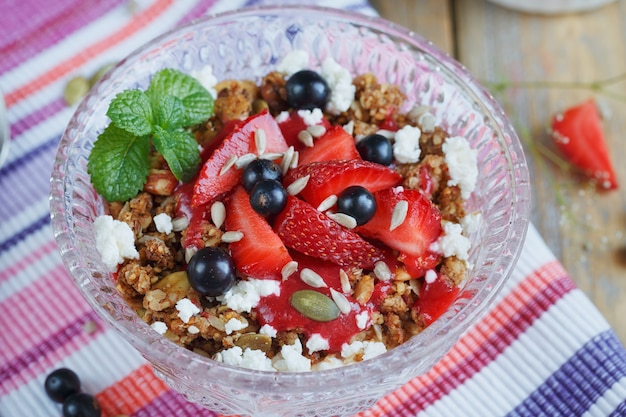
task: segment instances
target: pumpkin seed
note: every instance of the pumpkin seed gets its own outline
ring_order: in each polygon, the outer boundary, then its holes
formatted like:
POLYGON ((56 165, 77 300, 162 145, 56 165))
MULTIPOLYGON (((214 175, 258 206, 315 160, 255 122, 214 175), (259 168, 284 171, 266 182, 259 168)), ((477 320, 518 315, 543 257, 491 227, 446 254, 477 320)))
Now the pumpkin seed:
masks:
POLYGON ((293 293, 290 299, 290 303, 295 309, 306 317, 319 322, 327 322, 336 319, 341 313, 335 302, 327 296, 317 291, 311 290, 301 290, 293 293))
POLYGON ((272 342, 272 338, 268 335, 259 334, 253 333, 247 333, 240 336, 234 343, 237 347, 238 346, 244 350, 247 348, 254 350, 260 350, 265 352, 269 352, 271 348, 272 342))
POLYGON ((90 88, 89 81, 85 77, 81 76, 77 76, 69 80, 65 88, 64 95, 65 102, 69 107, 79 102, 88 92, 90 88))
POLYGON ((112 68, 116 65, 112 62, 104 65, 99 68, 89 79, 89 86, 92 87, 112 68))
POLYGON ((252 106, 252 112, 253 114, 257 114, 261 112, 265 109, 268 109, 269 107, 268 103, 264 100, 260 99, 257 99, 253 101, 252 106))
POLYGON ((190 290, 190 286, 187 275, 186 271, 179 271, 170 274, 165 277, 153 285, 151 289, 159 289, 169 294, 175 294, 179 299, 185 297, 190 290))

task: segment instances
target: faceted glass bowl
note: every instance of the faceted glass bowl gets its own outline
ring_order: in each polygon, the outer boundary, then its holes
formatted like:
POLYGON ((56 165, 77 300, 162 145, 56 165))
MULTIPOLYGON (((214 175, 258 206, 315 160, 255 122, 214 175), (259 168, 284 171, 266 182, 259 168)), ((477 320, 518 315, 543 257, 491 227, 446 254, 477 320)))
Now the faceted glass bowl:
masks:
POLYGON ((251 415, 351 415, 372 405, 382 396, 429 370, 493 302, 498 291, 512 271, 521 249, 528 225, 530 192, 527 166, 518 137, 498 104, 461 65, 416 34, 384 20, 331 9, 283 6, 275 8, 252 8, 208 17, 172 31, 152 41, 123 60, 97 84, 79 106, 65 131, 58 149, 51 178, 51 207, 52 225, 63 261, 81 292, 98 314, 146 358, 160 377, 190 400, 221 413, 251 415), (291 50, 308 50, 314 69, 329 55, 355 75, 372 71, 381 82, 397 83, 409 97, 405 111, 416 105, 430 105, 438 123, 452 134, 466 137, 478 152, 478 185, 468 203, 468 212, 481 211, 479 228, 470 236, 473 244, 470 254, 471 272, 458 299, 436 322, 404 344, 376 358, 337 369, 305 373, 276 373, 248 370, 219 363, 182 348, 164 338, 142 321, 118 293, 95 248, 93 220, 103 212, 102 201, 91 185, 87 169, 88 156, 97 136, 109 122, 105 114, 111 99, 120 91, 131 88, 146 88, 152 74, 166 66, 188 72, 210 65, 219 80, 231 78, 260 80, 291 50))

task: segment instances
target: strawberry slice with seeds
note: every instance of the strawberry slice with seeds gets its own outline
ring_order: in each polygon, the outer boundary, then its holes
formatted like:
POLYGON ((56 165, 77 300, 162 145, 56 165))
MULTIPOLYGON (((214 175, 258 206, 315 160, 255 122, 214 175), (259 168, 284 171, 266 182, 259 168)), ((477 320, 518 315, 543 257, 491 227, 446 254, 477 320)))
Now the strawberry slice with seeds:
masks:
MULTIPOLYGON (((305 147, 304 143, 298 139, 298 134, 309 127, 303 118, 299 115, 297 111, 292 111, 287 119, 280 122, 279 126, 282 133, 288 146, 294 146, 294 149, 299 150, 305 147)), ((323 127, 328 130, 331 126, 330 122, 323 117, 319 125, 323 127)))
POLYGON ((323 213, 318 211, 308 203, 293 196, 289 196, 286 207, 276 218, 274 226, 275 231, 287 247, 309 256, 329 261, 342 266, 350 266, 367 269, 372 269, 377 261, 384 259, 383 251, 366 241, 355 232, 340 225, 323 213))
POLYGON ((265 133, 266 141, 264 153, 285 152, 288 147, 274 118, 265 110, 250 117, 241 123, 235 124, 231 132, 213 152, 201 169, 195 184, 192 202, 193 206, 199 206, 210 202, 219 196, 233 189, 239 182, 242 171, 233 166, 229 169, 225 169, 229 160, 233 157, 238 157, 250 153, 258 153, 255 142, 255 132, 261 128, 265 133))
POLYGON ((424 269, 432 267, 434 254, 429 248, 442 235, 441 214, 437 207, 417 190, 404 189, 403 187, 395 187, 374 193, 377 205, 377 212, 370 221, 358 227, 357 232, 367 238, 375 239, 400 252, 400 261, 405 260, 408 273, 415 277, 420 277, 424 269))
POLYGON ((309 180, 304 188, 300 193, 301 197, 315 207, 318 207, 321 202, 331 195, 338 195, 349 186, 360 185, 373 193, 400 184, 402 176, 391 168, 372 162, 356 159, 351 160, 314 162, 305 165, 301 165, 289 172, 284 179, 284 183, 287 187, 297 179, 309 176, 309 180))
POLYGON ((618 188, 617 178, 611 162, 600 120, 600 116, 596 104, 592 98, 583 103, 568 109, 563 113, 555 116, 552 122, 552 136, 557 147, 570 163, 579 169, 590 178, 596 180, 600 188, 609 189, 614 189, 618 188))
POLYGON ((302 165, 317 161, 342 160, 360 159, 360 156, 356 148, 355 141, 352 135, 348 134, 341 126, 333 126, 321 137, 314 140, 314 146, 305 148, 300 151, 299 162, 302 165))
POLYGON ((239 231, 243 233, 243 238, 236 242, 230 243, 229 248, 236 267, 245 274, 254 278, 265 279, 282 279, 281 272, 283 267, 292 259, 280 238, 273 230, 264 217, 255 212, 250 204, 248 194, 242 186, 238 186, 226 201, 226 211, 225 230, 230 231, 239 231))

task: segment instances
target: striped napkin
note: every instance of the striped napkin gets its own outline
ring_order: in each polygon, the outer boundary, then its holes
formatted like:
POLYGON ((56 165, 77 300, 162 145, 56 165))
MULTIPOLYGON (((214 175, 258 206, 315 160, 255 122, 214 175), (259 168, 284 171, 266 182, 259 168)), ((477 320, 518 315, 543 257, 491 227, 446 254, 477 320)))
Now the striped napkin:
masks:
MULTIPOLYGON (((103 416, 127 415, 135 417, 212 416, 217 414, 186 401, 157 378, 142 357, 101 322, 74 287, 58 255, 50 226, 48 202, 49 177, 59 137, 75 109, 66 105, 62 95, 68 81, 76 75, 92 74, 107 63, 115 62, 165 30, 202 15, 270 1, 218 0, 107 0, 4 0, 0 17, 0 88, 4 92, 12 134, 8 158, 0 170, 0 189, 4 196, 0 211, 0 417, 60 416, 60 407, 47 398, 42 385, 49 371, 65 365, 80 374, 85 391, 96 394, 103 408, 103 416)), ((383 398, 362 416, 626 416, 626 352, 604 318, 575 285, 532 226, 518 265, 496 304, 431 371, 383 398)), ((374 14, 365 0, 329 0, 316 3, 374 14)))

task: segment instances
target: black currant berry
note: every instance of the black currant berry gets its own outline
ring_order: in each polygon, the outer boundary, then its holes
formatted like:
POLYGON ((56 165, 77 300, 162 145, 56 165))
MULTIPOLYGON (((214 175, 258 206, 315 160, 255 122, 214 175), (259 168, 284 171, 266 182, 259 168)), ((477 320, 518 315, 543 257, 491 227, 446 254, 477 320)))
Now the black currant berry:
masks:
POLYGON ((365 160, 387 166, 391 165, 393 161, 393 149, 390 140, 384 136, 379 134, 371 134, 359 140, 356 146, 361 158, 365 160))
POLYGON ((372 219, 376 211, 376 201, 373 195, 366 189, 360 186, 350 186, 343 191, 338 195, 337 204, 338 212, 346 214, 354 218, 358 225, 363 225, 372 219))
POLYGON ((288 104, 293 108, 298 109, 306 109, 311 110, 317 108, 324 109, 330 98, 330 89, 323 77, 316 72, 311 70, 301 70, 290 76, 285 85, 287 95, 286 99, 288 104))
POLYGON ((265 159, 256 159, 249 163, 247 167, 243 170, 241 182, 245 190, 249 192, 254 186, 258 182, 262 180, 272 180, 281 181, 282 177, 282 172, 280 166, 271 160, 265 159))
POLYGON ((287 201, 287 192, 280 182, 273 180, 261 180, 252 189, 250 193, 250 204, 255 211, 265 217, 268 217, 280 213, 285 208, 287 201))
POLYGON ((197 251, 190 260, 187 266, 187 275, 191 287, 203 295, 212 297, 221 295, 229 289, 234 283, 236 279, 236 268, 232 257, 222 249, 215 247, 205 247, 197 251))
POLYGON ((65 368, 59 368, 48 375, 45 381, 44 387, 47 394, 54 402, 62 403, 67 397, 80 391, 80 381, 78 375, 72 370, 65 368))
POLYGON ((76 393, 71 395, 63 401, 62 411, 64 417, 101 417, 101 408, 96 398, 90 394, 84 393, 76 393))

